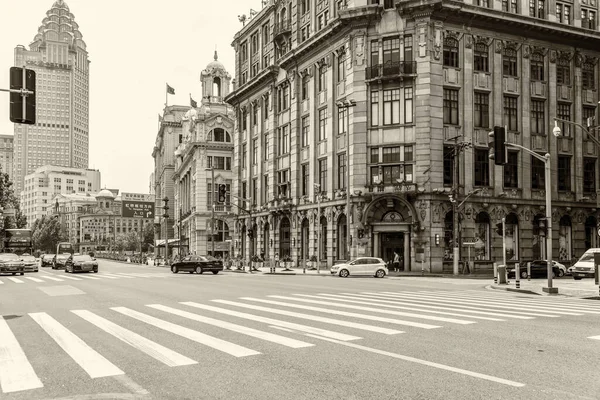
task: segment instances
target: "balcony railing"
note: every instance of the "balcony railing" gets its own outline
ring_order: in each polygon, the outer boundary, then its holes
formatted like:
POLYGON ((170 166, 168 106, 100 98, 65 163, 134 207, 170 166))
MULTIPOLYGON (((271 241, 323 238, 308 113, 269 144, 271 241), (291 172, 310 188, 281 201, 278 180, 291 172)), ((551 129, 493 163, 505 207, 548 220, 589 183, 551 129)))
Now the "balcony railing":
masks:
POLYGON ((400 61, 396 62, 388 62, 384 64, 380 64, 373 66, 367 67, 366 72, 366 79, 373 79, 385 77, 391 77, 403 75, 412 75, 416 74, 417 68, 416 61, 400 61))
POLYGON ((289 19, 285 19, 275 23, 274 28, 273 34, 275 38, 280 35, 283 34, 287 33, 291 33, 291 22, 289 19))

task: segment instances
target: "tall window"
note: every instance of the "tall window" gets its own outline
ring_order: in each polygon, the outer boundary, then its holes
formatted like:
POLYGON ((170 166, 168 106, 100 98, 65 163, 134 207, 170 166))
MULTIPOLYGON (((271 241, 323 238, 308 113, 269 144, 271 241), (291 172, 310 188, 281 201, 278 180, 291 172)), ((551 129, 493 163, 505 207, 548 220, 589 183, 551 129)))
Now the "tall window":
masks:
POLYGON ((474 256, 475 260, 490 260, 490 245, 491 241, 490 226, 490 219, 488 213, 480 212, 475 219, 475 237, 474 256))
MULTIPOLYGON (((596 112, 596 108, 594 107, 583 107, 582 120, 582 124, 587 127, 595 125, 597 125, 595 118, 596 112)), ((584 136, 584 140, 588 140, 587 136, 588 135, 584 136)))
POLYGON ((327 139, 326 125, 327 125, 327 110, 325 107, 324 109, 320 109, 318 113, 319 117, 319 124, 318 137, 319 141, 322 141, 327 139))
POLYGON ((389 66, 394 63, 398 63, 400 60, 400 42, 399 38, 387 38, 383 40, 383 61, 384 67, 389 66))
POLYGON ((517 97, 504 96, 504 122, 507 127, 509 131, 518 131, 518 122, 517 115, 518 117, 517 101, 517 97))
POLYGON ((375 66, 379 65, 379 58, 380 44, 378 40, 372 40, 371 43, 370 64, 371 67, 375 67, 375 66))
POLYGON ((571 24, 571 10, 572 6, 571 5, 560 2, 556 2, 556 16, 557 22, 565 24, 571 24))
POLYGON ((326 65, 322 65, 319 69, 318 82, 318 91, 321 92, 326 90, 327 82, 326 77, 327 69, 326 65))
POLYGON ((557 61, 557 68, 556 72, 557 84, 562 85, 571 85, 571 81, 570 60, 563 58, 559 58, 557 61))
POLYGON ((346 160, 346 153, 343 153, 338 155, 338 189, 341 189, 346 188, 346 167, 347 169, 346 160))
POLYGON ((258 201, 258 179, 256 178, 254 178, 251 183, 252 185, 252 196, 251 201, 252 205, 256 205, 258 201))
POLYGON ((301 191, 302 195, 305 196, 309 194, 309 180, 310 176, 309 169, 309 165, 304 163, 301 167, 302 180, 301 191))
POLYGON ((253 153, 252 155, 253 165, 257 165, 258 163, 258 139, 254 139, 252 140, 253 144, 253 153))
POLYGON ((348 108, 344 107, 338 107, 338 134, 343 134, 347 132, 347 122, 348 108))
MULTIPOLYGON (((405 35, 404 38, 404 62, 412 62, 413 60, 413 39, 412 35, 405 35)), ((406 69, 405 70, 405 72, 409 72, 406 69)), ((413 73, 415 72, 413 71, 409 71, 413 73)))
POLYGON ((536 52, 531 55, 530 66, 531 75, 531 79, 537 81, 544 81, 545 74, 544 73, 544 56, 541 54, 536 52))
POLYGON ((448 146, 444 146, 444 150, 443 151, 444 155, 443 162, 443 181, 444 185, 452 185, 454 180, 454 151, 453 147, 448 146))
POLYGON ((586 193, 596 193, 596 158, 584 158, 583 167, 584 170, 583 175, 583 191, 586 193))
POLYGON ((532 100, 530 113, 531 117, 531 124, 530 128, 532 134, 546 135, 545 126, 545 101, 541 100, 532 100))
POLYGON ((447 37, 444 39, 443 60, 443 65, 448 67, 452 67, 459 68, 459 44, 458 40, 452 37, 447 37))
POLYGON ((504 166, 504 188, 518 188, 518 159, 519 153, 516 151, 508 151, 507 163, 504 166))
POLYGON ((559 155, 558 158, 558 191, 571 191, 571 157, 567 156, 559 155))
POLYGON ((263 194, 263 198, 264 202, 268 201, 269 199, 269 177, 268 175, 264 175, 263 178, 263 188, 262 186, 263 194))
POLYGON ((393 147, 389 147, 383 148, 383 163, 400 162, 400 146, 397 146, 393 147))
POLYGON ((529 3, 529 13, 531 17, 540 18, 544 19, 545 17, 545 0, 530 0, 529 3))
POLYGON ((484 43, 479 42, 475 44, 474 57, 474 70, 481 72, 489 72, 489 61, 488 46, 484 43))
POLYGON ((489 186, 489 151, 486 149, 474 149, 474 186, 489 186))
POLYGON ((320 191, 323 192, 327 192, 327 159, 321 159, 318 161, 319 171, 319 179, 320 191))
POLYGON ((581 20, 582 28, 596 30, 597 28, 596 23, 597 25, 597 11, 592 9, 582 7, 581 9, 582 15, 581 20))
POLYGON ((310 76, 307 74, 305 74, 302 78, 302 99, 303 101, 308 99, 309 97, 309 88, 310 76))
POLYGON ((474 95, 474 126, 476 127, 489 128, 489 95, 486 93, 482 93, 476 92, 474 95))
POLYGON ((582 66, 582 89, 592 90, 596 89, 595 81, 594 64, 586 62, 582 66))
POLYGON ((242 149, 242 169, 244 169, 246 168, 247 158, 247 144, 243 144, 242 149))
MULTIPOLYGON (((567 103, 557 103, 557 118, 569 121, 571 120, 571 105, 567 103)), ((571 124, 564 122, 558 122, 561 129, 562 136, 569 137, 571 136, 571 124)))
POLYGON ((264 97, 263 105, 264 113, 264 119, 267 120, 269 116, 270 99, 270 95, 268 94, 267 93, 264 97))
POLYGON ((545 163, 533 156, 531 156, 531 189, 545 189, 545 163))
POLYGON ((516 77, 518 76, 517 63, 517 53, 515 49, 510 47, 504 49, 503 54, 503 75, 516 77))
POLYGON ((279 129, 279 141, 278 145, 279 151, 279 155, 287 154, 289 151, 289 125, 286 125, 280 128, 279 129))
POLYGON ((302 128, 301 135, 302 133, 301 140, 301 146, 304 147, 308 146, 309 144, 310 123, 309 116, 307 116, 302 118, 302 125, 301 130, 302 128))
POLYGON ((404 90, 404 123, 409 124, 409 123, 413 123, 413 88, 411 87, 405 87, 404 90))
POLYGON ((267 133, 265 133, 264 138, 264 153, 263 151, 265 161, 269 159, 270 150, 269 147, 269 134, 267 133))
POLYGON ((388 90, 384 90, 383 95, 383 102, 384 100, 383 109, 383 119, 384 125, 397 124, 400 122, 399 116, 400 106, 400 89, 390 89, 388 90))
POLYGON ((507 12, 514 13, 514 14, 518 13, 518 0, 502 0, 502 11, 507 12))
POLYGON ((454 89, 443 89, 443 123, 445 124, 458 125, 458 97, 459 91, 454 89))
POLYGON ((371 111, 370 115, 371 121, 371 126, 378 126, 379 124, 379 92, 377 91, 371 91, 371 111))
POLYGON ((337 81, 338 83, 344 81, 346 77, 346 53, 341 51, 338 55, 337 60, 337 81))

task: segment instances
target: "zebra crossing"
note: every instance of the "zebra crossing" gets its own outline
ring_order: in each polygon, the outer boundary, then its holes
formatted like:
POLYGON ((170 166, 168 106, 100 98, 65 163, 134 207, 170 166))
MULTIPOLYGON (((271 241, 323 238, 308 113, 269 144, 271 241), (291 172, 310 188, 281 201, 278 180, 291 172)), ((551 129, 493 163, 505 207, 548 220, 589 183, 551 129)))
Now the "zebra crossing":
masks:
POLYGON ((123 272, 100 272, 93 274, 57 274, 44 271, 40 271, 40 273, 30 277, 30 272, 22 276, 8 276, 4 275, 0 276, 0 285, 21 284, 31 283, 35 284, 39 284, 57 282, 75 281, 98 280, 115 280, 124 279, 147 278, 166 278, 171 277, 172 274, 163 273, 123 272))
MULTIPOLYGON (((118 306, 95 310, 73 309, 63 312, 31 312, 18 319, 0 315, 0 393, 24 392, 52 385, 52 377, 39 376, 34 362, 29 361, 27 348, 42 339, 37 335, 19 338, 15 333, 38 329, 55 348, 47 350, 62 352, 91 379, 125 375, 122 365, 89 344, 108 341, 115 347, 115 342, 144 354, 148 361, 169 368, 189 368, 199 362, 198 354, 208 348, 234 358, 257 357, 269 352, 270 346, 281 346, 292 351, 309 351, 325 341, 336 343, 348 343, 378 335, 394 336, 417 330, 433 330, 451 326, 467 326, 475 324, 491 324, 511 320, 521 324, 539 318, 558 318, 600 315, 600 305, 577 299, 538 297, 465 290, 460 292, 444 291, 378 291, 276 294, 259 297, 246 296, 233 299, 212 299, 204 302, 178 301, 167 304, 143 304, 132 307, 118 306), (179 337, 194 343, 187 355, 174 350, 157 341, 156 329, 168 336, 179 337), (257 340, 265 346, 257 348, 257 340)), ((600 340, 599 336, 589 338, 600 340)))

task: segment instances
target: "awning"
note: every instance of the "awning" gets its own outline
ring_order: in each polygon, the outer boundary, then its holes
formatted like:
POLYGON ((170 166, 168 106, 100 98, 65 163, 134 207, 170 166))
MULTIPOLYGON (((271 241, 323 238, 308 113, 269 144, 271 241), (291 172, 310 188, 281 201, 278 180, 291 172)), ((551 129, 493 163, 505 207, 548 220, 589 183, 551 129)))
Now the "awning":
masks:
MULTIPOLYGON (((155 247, 159 248, 160 247, 165 247, 165 240, 163 239, 158 239, 160 240, 155 240, 155 247)), ((170 246, 177 245, 179 244, 179 240, 177 239, 168 239, 168 245, 170 246)))

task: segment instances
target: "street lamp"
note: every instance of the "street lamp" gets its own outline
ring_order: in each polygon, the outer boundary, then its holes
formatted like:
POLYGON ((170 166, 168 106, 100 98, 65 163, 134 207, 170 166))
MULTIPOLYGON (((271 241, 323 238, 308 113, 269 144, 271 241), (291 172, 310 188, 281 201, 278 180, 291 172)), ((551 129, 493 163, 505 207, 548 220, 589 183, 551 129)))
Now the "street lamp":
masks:
POLYGON ((215 198, 218 194, 215 189, 214 165, 211 162, 211 167, 205 169, 206 171, 211 170, 211 196, 212 200, 211 209, 211 253, 212 257, 215 257, 215 243, 214 245, 215 239, 214 229, 215 221, 215 198))
POLYGON ((166 234, 165 232, 165 262, 168 266, 168 249, 169 251, 168 244, 168 225, 167 221, 169 216, 168 213, 169 208, 168 205, 169 200, 167 196, 165 196, 162 200, 164 203, 163 210, 164 208, 164 213, 163 215, 166 234))
POLYGON ((350 211, 350 131, 349 108, 356 106, 356 101, 353 99, 345 99, 344 101, 340 101, 336 103, 339 109, 345 109, 346 119, 346 172, 346 214, 347 218, 346 227, 347 257, 349 262, 351 256, 351 246, 350 233, 352 232, 350 222, 351 224, 350 211))
POLYGON ((321 186, 319 183, 314 183, 314 188, 316 192, 317 201, 318 207, 317 217, 315 219, 316 230, 317 242, 317 272, 320 273, 320 254, 321 246, 320 235, 321 231, 320 220, 320 212, 321 192, 320 190, 321 186))

